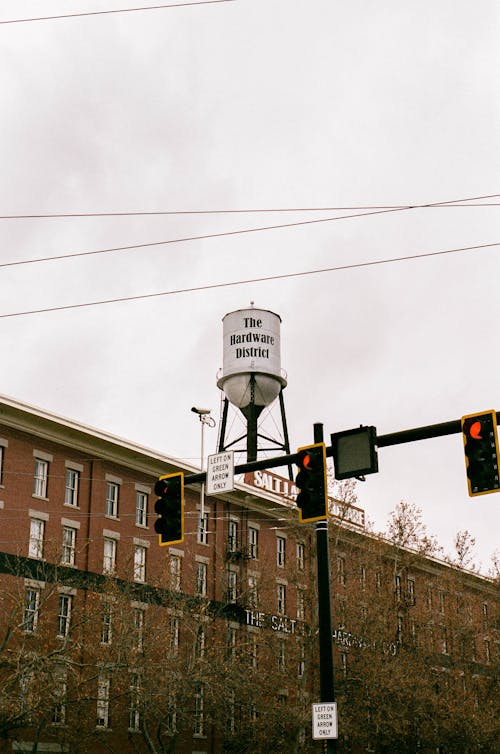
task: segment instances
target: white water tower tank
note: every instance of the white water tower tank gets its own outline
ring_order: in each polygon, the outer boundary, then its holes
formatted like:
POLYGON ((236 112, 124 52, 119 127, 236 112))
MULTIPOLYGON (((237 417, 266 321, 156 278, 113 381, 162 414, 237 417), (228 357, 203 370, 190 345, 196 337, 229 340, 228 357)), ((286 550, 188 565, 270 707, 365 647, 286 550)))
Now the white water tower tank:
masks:
POLYGON ((217 385, 223 391, 229 402, 240 409, 244 409, 252 403, 256 407, 264 408, 272 403, 286 385, 287 381, 281 368, 280 343, 280 333, 281 317, 270 310, 257 309, 252 307, 231 312, 223 316, 223 367, 218 376, 217 385))

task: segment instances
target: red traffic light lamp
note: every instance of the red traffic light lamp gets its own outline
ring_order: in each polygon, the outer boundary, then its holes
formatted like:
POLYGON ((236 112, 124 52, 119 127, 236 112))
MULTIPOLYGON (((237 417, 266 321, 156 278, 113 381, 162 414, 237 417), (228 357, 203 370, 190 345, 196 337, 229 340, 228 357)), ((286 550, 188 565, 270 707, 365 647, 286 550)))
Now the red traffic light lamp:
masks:
POLYGON ((327 519, 327 505, 328 501, 326 473, 326 449, 323 442, 299 448, 297 452, 298 458, 296 462, 299 470, 295 480, 295 484, 299 490, 296 502, 299 509, 299 522, 306 523, 327 519))
POLYGON ((181 471, 177 473, 161 476, 155 484, 154 491, 159 497, 155 503, 155 511, 159 517, 155 522, 154 527, 159 536, 159 542, 160 546, 183 542, 184 538, 184 475, 181 471))
POLYGON ((469 495, 473 496, 500 491, 499 453, 498 446, 496 411, 490 410, 462 417, 461 422, 469 495))

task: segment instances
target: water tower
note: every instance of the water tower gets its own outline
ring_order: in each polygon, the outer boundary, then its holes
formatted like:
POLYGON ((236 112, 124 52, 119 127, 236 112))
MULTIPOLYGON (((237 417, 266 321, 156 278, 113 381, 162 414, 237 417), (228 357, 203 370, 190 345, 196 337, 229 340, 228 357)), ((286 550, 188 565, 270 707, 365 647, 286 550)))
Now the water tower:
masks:
POLYGON ((218 375, 217 386, 223 391, 224 397, 219 434, 219 453, 230 448, 246 437, 246 447, 247 461, 256 460, 258 451, 281 449, 290 452, 283 398, 283 390, 288 383, 281 368, 280 343, 280 332, 281 318, 272 311, 254 308, 253 301, 250 308, 230 312, 223 317, 223 368, 218 375), (281 441, 258 433, 258 419, 264 408, 269 407, 279 397, 283 437, 281 441), (230 442, 226 441, 226 432, 229 403, 240 410, 246 420, 247 433, 230 442), (259 447, 259 438, 271 443, 273 447, 267 448, 259 447))

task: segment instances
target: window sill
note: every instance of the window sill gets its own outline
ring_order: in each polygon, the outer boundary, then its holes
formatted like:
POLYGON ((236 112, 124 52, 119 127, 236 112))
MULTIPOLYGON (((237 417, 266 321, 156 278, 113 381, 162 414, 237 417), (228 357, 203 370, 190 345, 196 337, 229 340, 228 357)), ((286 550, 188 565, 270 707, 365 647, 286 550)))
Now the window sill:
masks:
POLYGON ((62 504, 64 507, 69 508, 74 510, 78 510, 80 509, 80 505, 78 504, 71 504, 66 502, 62 504))
POLYGON ((104 514, 104 516, 107 520, 108 519, 115 521, 120 521, 120 519, 118 516, 114 516, 109 514, 104 514))
POLYGON ((32 496, 32 498, 46 502, 49 502, 49 498, 44 496, 37 495, 33 493, 32 496))
MULTIPOLYGON (((138 528, 145 530, 149 530, 149 526, 146 524, 140 524, 136 522, 135 525, 138 528)), ((129 730, 134 730, 132 729, 131 729, 129 730)))

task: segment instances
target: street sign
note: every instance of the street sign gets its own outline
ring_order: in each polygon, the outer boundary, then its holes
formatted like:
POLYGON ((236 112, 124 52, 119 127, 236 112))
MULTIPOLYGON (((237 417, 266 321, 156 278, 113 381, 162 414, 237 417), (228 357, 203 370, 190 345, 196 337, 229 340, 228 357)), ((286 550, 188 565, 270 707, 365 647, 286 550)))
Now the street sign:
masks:
POLYGON ((206 491, 207 495, 213 495, 224 492, 230 492, 234 490, 234 451, 226 451, 208 456, 206 483, 206 491))
POLYGON ((335 702, 330 702, 326 703, 312 704, 313 719, 312 722, 312 736, 314 740, 338 739, 337 710, 337 706, 335 702))

